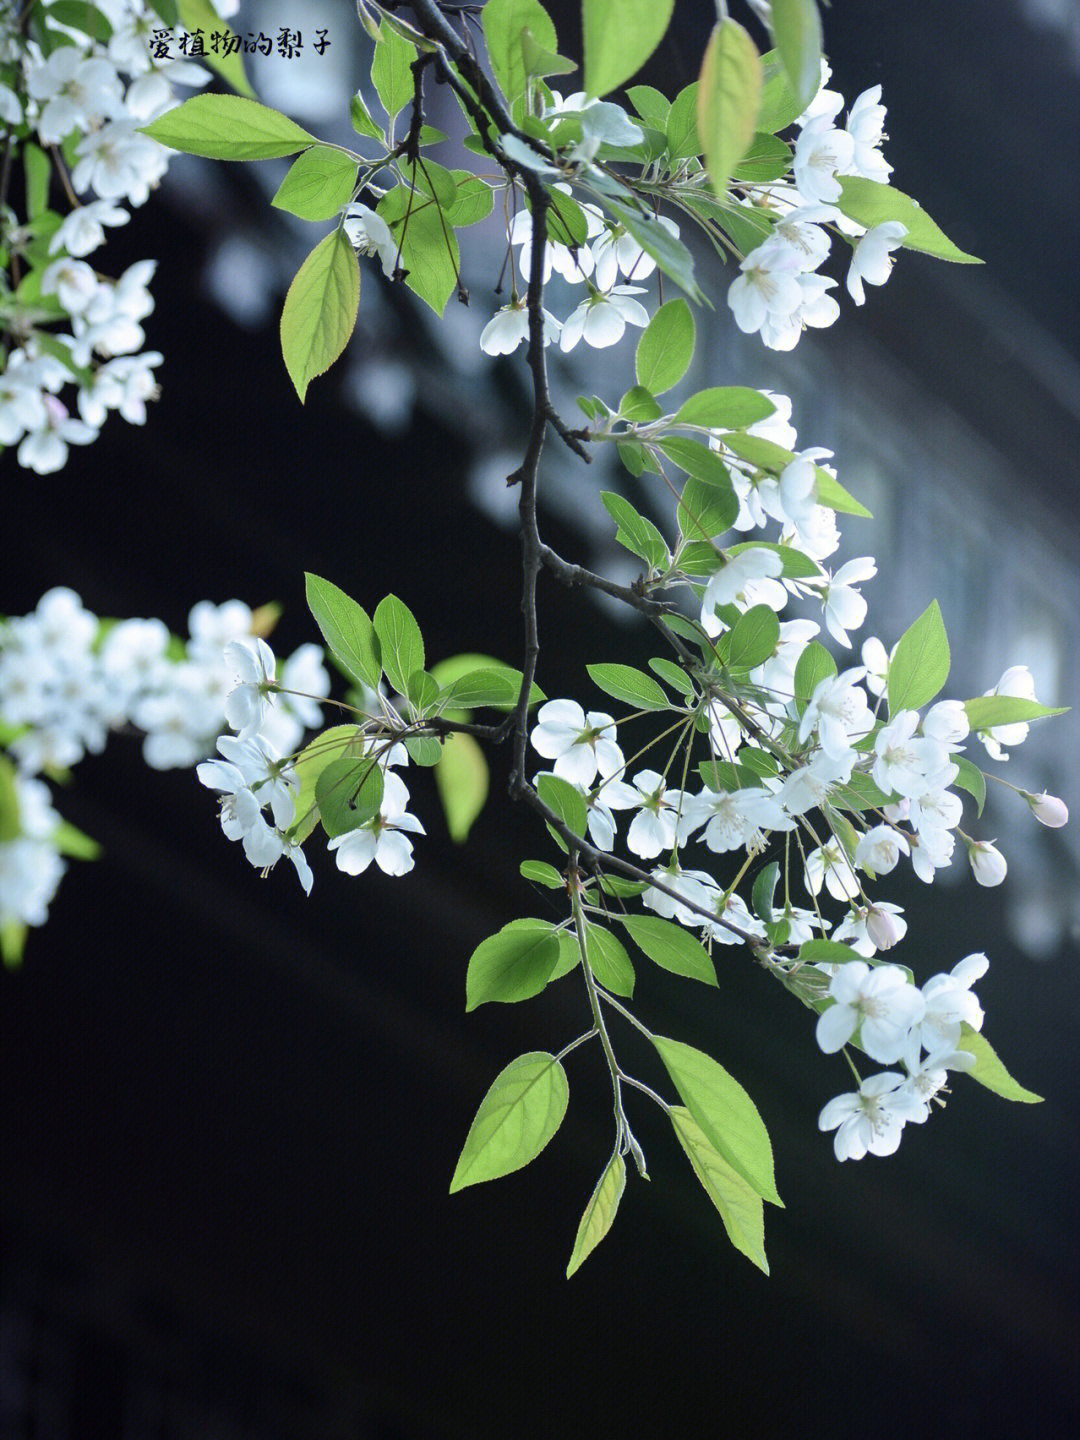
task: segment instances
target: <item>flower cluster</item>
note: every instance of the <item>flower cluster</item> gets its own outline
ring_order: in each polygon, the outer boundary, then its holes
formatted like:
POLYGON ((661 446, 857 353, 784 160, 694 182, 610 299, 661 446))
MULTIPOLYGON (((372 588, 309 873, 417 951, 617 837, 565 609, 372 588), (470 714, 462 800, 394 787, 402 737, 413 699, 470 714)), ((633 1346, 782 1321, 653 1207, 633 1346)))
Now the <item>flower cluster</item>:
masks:
POLYGON ((48 911, 66 867, 57 838, 62 826, 61 818, 52 805, 48 787, 43 781, 14 772, 7 777, 7 804, 12 813, 5 815, 4 839, 0 839, 0 938, 15 927, 40 926, 47 921, 48 911))
POLYGON ((104 244, 106 228, 128 223, 129 208, 143 205, 166 171, 170 152, 138 128, 179 103, 175 86, 200 87, 209 79, 209 71, 187 61, 154 62, 147 41, 157 15, 141 0, 102 0, 97 9, 112 31, 104 42, 74 27, 79 18, 66 6, 62 17, 39 5, 40 22, 26 31, 7 22, 7 83, 0 83, 0 116, 24 150, 29 212, 21 222, 7 208, 0 220, 12 270, 0 285, 0 316, 17 343, 10 348, 0 380, 0 445, 17 447, 18 464, 39 474, 54 473, 66 464, 69 445, 92 443, 111 411, 133 425, 146 422, 146 402, 159 394, 153 370, 163 361, 159 352, 141 350, 146 338, 140 323, 155 307, 147 288, 157 262, 139 261, 113 282, 86 260, 104 244), (73 207, 66 215, 51 208, 51 167, 55 163, 73 207), (61 398, 74 386, 74 398, 61 398))

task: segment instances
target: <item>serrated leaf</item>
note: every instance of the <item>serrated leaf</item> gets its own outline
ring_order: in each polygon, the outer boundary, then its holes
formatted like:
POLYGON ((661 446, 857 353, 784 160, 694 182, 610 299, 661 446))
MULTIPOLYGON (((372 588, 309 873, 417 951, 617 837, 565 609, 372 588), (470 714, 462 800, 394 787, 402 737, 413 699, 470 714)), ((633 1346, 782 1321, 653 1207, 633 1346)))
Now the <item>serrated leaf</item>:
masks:
POLYGON ((311 832, 318 818, 316 799, 316 785, 321 774, 332 762, 347 756, 362 756, 365 751, 365 739, 356 725, 343 725, 330 728, 316 736, 299 755, 293 766, 300 783, 295 799, 294 822, 288 831, 289 839, 300 844, 311 832))
POLYGON ((946 236, 915 200, 891 186, 856 176, 839 177, 843 192, 835 204, 844 214, 870 229, 887 221, 899 221, 907 227, 907 233, 901 242, 905 247, 956 263, 983 264, 979 258, 962 251, 946 236))
POLYGON ((425 767, 433 768, 438 765, 444 754, 443 744, 435 737, 411 735, 404 740, 404 744, 411 760, 416 764, 425 767))
POLYGON ((209 158, 242 161, 289 156, 317 142, 315 138, 284 115, 256 101, 236 96, 214 94, 194 96, 139 130, 172 149, 209 158))
POLYGON ((653 1042, 684 1103, 714 1149, 765 1199, 782 1207, 775 1185, 771 1144, 765 1125, 750 1096, 728 1072, 708 1055, 684 1043, 654 1035, 653 1042))
POLYGON ((424 644, 419 626, 412 613, 404 603, 394 595, 389 595, 381 601, 374 614, 373 625, 379 640, 382 666, 390 682, 399 693, 406 695, 409 677, 416 671, 424 669, 425 659, 424 644))
POLYGON ((637 115, 651 128, 665 135, 671 107, 670 103, 660 91, 647 85, 629 87, 626 93, 637 115))
POLYGON ((744 1178, 726 1162, 711 1144, 689 1110, 676 1105, 669 1112, 676 1135, 699 1180, 720 1214, 729 1238, 734 1246, 768 1276, 769 1270, 764 1249, 764 1214, 762 1198, 744 1178))
POLYGON ((730 474, 721 457, 705 443, 683 436, 668 436, 659 441, 659 449, 682 470, 705 483, 727 491, 733 490, 730 474))
POLYGON ((453 170, 452 174, 457 186, 454 202, 444 214, 447 225, 456 229, 466 227, 483 220, 491 213, 494 201, 494 193, 491 186, 480 177, 463 170, 453 170))
POLYGON ((741 429, 765 419, 775 412, 775 404, 759 392, 749 387, 710 387, 688 398, 675 414, 674 423, 726 430, 741 429))
POLYGON ((350 120, 354 131, 362 136, 378 140, 385 143, 385 135, 382 129, 373 119, 361 92, 357 91, 350 101, 350 120))
MULTIPOLYGON (((795 457, 792 452, 760 436, 739 434, 733 434, 722 437, 725 447, 769 473, 779 475, 795 457)), ((840 513, 845 513, 873 519, 871 512, 859 502, 832 476, 820 466, 815 466, 818 502, 840 513)))
POLYGON ((957 766, 959 772, 954 784, 965 790, 975 798, 977 816, 981 817, 986 795, 986 779, 982 770, 961 754, 951 754, 950 761, 957 766))
POLYGON ((315 782, 315 798, 324 830, 330 838, 350 832, 374 817, 381 806, 384 789, 384 771, 373 757, 345 757, 333 760, 324 767, 315 782))
POLYGON ((504 1176, 527 1165, 541 1152, 559 1128, 568 1104, 568 1086, 561 1062, 547 1052, 531 1052, 510 1063, 493 1082, 474 1119, 450 1185, 451 1194, 469 1185, 504 1176))
POLYGON ((758 185, 781 179, 787 174, 792 162, 792 151, 789 145, 775 135, 758 132, 754 137, 747 151, 732 171, 732 178, 739 181, 746 181, 758 185))
POLYGON ((442 743, 440 756, 433 770, 451 839, 459 845, 466 840, 473 824, 483 809, 489 790, 489 768, 482 748, 470 734, 450 733, 442 743))
POLYGON ((779 556, 783 564, 783 578, 809 578, 821 575, 821 567, 809 556, 791 546, 755 540, 726 547, 726 553, 730 556, 737 555, 748 549, 768 549, 779 556))
POLYGON ((692 313, 685 300, 677 298, 667 302, 658 309, 643 332, 637 346, 635 368, 639 384, 655 395, 669 390, 680 381, 691 363, 694 351, 695 325, 692 313))
POLYGON ((387 221, 400 245, 399 267, 406 272, 405 283, 440 316, 457 287, 460 268, 460 252, 452 227, 440 210, 438 204, 415 192, 411 212, 409 208, 409 187, 398 185, 377 203, 376 212, 387 221))
POLYGON ((779 863, 771 862, 760 873, 755 881, 752 892, 752 905, 755 914, 768 925, 774 923, 773 900, 779 875, 779 863))
MULTIPOLYGON (((739 503, 733 487, 727 490, 690 476, 683 487, 677 509, 677 521, 682 534, 691 539, 711 539, 729 529, 738 515, 739 503)), ((718 567, 719 557, 710 545, 711 558, 707 563, 706 573, 710 573, 718 567)), ((685 550, 679 563, 686 568, 685 550)))
POLYGON ((971 699, 964 702, 971 730, 982 730, 1067 713, 1068 707, 1048 707, 1036 701, 1017 697, 988 695, 971 699))
POLYGON ((629 998, 633 995, 635 980, 634 968, 624 946, 612 932, 594 923, 590 923, 586 931, 586 952, 590 968, 597 981, 604 987, 616 994, 629 998))
POLYGON ((832 656, 819 642, 811 641, 801 655, 796 667, 794 678, 794 694, 797 710, 800 715, 804 712, 811 697, 818 684, 824 679, 837 674, 836 664, 832 656))
MULTIPOLYGON (((471 671, 457 678, 448 687, 443 698, 449 706, 456 709, 491 708, 510 711, 516 706, 523 681, 522 672, 496 662, 487 668, 471 671)), ((540 703, 546 698, 542 690, 533 683, 529 701, 530 706, 540 703)))
POLYGON ((819 89, 821 72, 822 40, 821 23, 816 0, 772 0, 772 27, 778 51, 800 113, 808 107, 819 89))
POLYGON ((671 104, 667 126, 667 140, 670 157, 674 161, 699 155, 701 150, 697 127, 697 105, 700 84, 696 81, 681 90, 671 104))
POLYGON ((723 197, 734 169, 749 149, 756 133, 763 81, 763 70, 757 50, 747 31, 735 21, 725 20, 713 28, 702 63, 697 101, 697 128, 710 181, 716 194, 723 197))
POLYGON ((470 959, 466 980, 467 1012, 489 1002, 513 1003, 532 997, 544 989, 550 979, 559 956, 558 945, 552 923, 537 918, 513 921, 478 946, 470 959))
POLYGON ((360 277, 356 253, 342 230, 337 229, 320 241, 296 274, 286 295, 280 323, 281 348, 286 367, 302 403, 311 380, 327 371, 343 352, 355 327, 359 301, 360 277))
POLYGON ((646 422, 660 418, 663 412, 652 393, 642 385, 636 385, 624 393, 619 405, 619 417, 629 421, 646 422))
POLYGON ((616 538, 623 545, 648 563, 652 568, 660 570, 665 568, 669 559, 668 548, 663 536, 654 524, 638 512, 629 501, 613 492, 601 492, 602 503, 619 526, 616 538))
POLYGON ((649 676, 633 667, 619 664, 597 664, 586 666, 590 677, 597 686, 607 694, 636 709, 655 710, 666 710, 670 708, 670 702, 661 687, 649 676))
POLYGON ((316 145, 303 152, 292 165, 271 201, 272 205, 308 220, 317 221, 333 218, 352 199, 357 179, 357 163, 341 150, 330 146, 316 145))
POLYGON ((662 657, 658 657, 648 660, 649 667, 672 687, 689 699, 693 698, 695 694, 693 682, 688 674, 678 665, 662 657))
POLYGON ((546 49, 536 41, 528 27, 521 32, 521 44, 522 60, 528 77, 543 77, 557 74, 561 75, 574 72, 578 68, 576 62, 546 49))
POLYGON ((588 223, 584 212, 574 199, 560 190, 549 187, 548 192, 552 204, 548 213, 549 235, 552 240, 573 247, 584 245, 588 238, 588 223))
POLYGON ((961 1039, 956 1048, 974 1055, 976 1062, 974 1069, 967 1073, 980 1084, 1004 1098, 1025 1103, 1041 1103, 1044 1098, 1020 1085, 1008 1072, 988 1041, 964 1022, 961 1027, 961 1039))
POLYGON ((576 835, 584 837, 587 827, 587 806, 584 798, 574 785, 558 776, 543 774, 537 777, 536 787, 539 797, 563 822, 576 835))
POLYGON ((619 916, 621 921, 634 941, 650 959, 667 971, 714 986, 718 986, 714 963, 702 945, 684 928, 668 920, 651 916, 619 916))
POLYGON ((777 52, 773 50, 761 56, 764 68, 764 83, 758 125, 760 131, 774 133, 787 129, 799 116, 806 107, 798 102, 777 52))
POLYGON ((625 1188, 626 1176, 625 1162, 621 1154, 615 1153, 606 1167, 588 1204, 581 1220, 566 1273, 568 1279, 572 1276, 610 1230, 625 1188))
POLYGON ((528 860, 521 862, 519 869, 523 878, 551 889, 565 890, 566 886, 565 879, 555 867, 545 862, 528 860))
POLYGON ((534 44, 549 53, 557 53, 558 41, 554 23, 538 0, 488 0, 481 13, 482 26, 493 73, 507 100, 512 103, 525 93, 528 79, 522 47, 522 33, 527 28, 534 44))
POLYGON ((371 620, 363 609, 337 586, 311 573, 305 573, 307 603, 314 619, 332 652, 351 677, 377 690, 382 673, 378 640, 371 620))
POLYGON ((741 615, 729 635, 727 662, 729 666, 752 669, 762 664, 775 653, 780 639, 779 621, 773 609, 766 605, 756 605, 741 615))
POLYGON ((588 97, 603 96, 622 85, 642 67, 658 46, 669 26, 674 7, 674 0, 583 0, 584 85, 588 97))
POLYGON ((371 80, 391 121, 413 98, 415 89, 411 65, 417 58, 416 47, 387 25, 376 45, 371 67, 371 80))
POLYGON ((936 599, 907 630, 901 638, 889 666, 888 683, 888 699, 890 716, 903 709, 918 710, 938 694, 948 679, 951 660, 948 641, 939 605, 936 599))
POLYGON ((638 243, 656 262, 661 271, 672 279, 697 303, 704 301, 705 297, 694 276, 694 263, 692 254, 685 244, 666 229, 655 216, 647 216, 604 192, 600 197, 606 209, 620 222, 638 243))
MULTIPOLYGON (((200 58, 240 95, 252 99, 256 97, 245 72, 242 56, 238 49, 227 55, 223 46, 216 54, 211 48, 200 58)), ((202 27, 208 34, 216 32, 223 35, 234 36, 235 32, 224 23, 208 0, 177 0, 176 8, 182 25, 190 32, 202 27)))

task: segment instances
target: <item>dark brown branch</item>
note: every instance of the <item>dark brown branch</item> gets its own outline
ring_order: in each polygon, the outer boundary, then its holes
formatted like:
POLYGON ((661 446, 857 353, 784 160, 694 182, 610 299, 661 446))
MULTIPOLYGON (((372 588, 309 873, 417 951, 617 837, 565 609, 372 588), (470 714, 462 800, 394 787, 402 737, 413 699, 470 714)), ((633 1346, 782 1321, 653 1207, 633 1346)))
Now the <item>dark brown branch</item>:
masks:
POLYGON ((649 618, 658 617, 668 613, 674 613, 674 607, 664 602, 651 599, 637 588, 621 585, 575 564, 565 561, 545 544, 541 545, 541 561, 560 582, 569 587, 584 586, 600 591, 636 609, 649 618))

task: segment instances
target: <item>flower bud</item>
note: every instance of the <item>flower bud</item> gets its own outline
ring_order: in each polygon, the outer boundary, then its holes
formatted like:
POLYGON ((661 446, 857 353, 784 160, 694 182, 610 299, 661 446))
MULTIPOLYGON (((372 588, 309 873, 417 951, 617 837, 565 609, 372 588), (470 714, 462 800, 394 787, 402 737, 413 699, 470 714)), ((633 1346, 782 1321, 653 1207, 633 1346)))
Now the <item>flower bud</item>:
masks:
POLYGON ((877 949, 883 951, 892 948, 902 937, 906 929, 894 914, 871 905, 867 913, 866 922, 867 936, 877 949))
POLYGON ((1069 816, 1068 808, 1063 800, 1044 791, 1038 795, 1023 792, 1036 820, 1050 828, 1060 828, 1067 823, 1069 816))
POLYGON ((968 855, 976 881, 981 885, 990 887, 1002 884, 1007 872, 1007 866, 1005 858, 992 842, 975 842, 969 845, 968 855))

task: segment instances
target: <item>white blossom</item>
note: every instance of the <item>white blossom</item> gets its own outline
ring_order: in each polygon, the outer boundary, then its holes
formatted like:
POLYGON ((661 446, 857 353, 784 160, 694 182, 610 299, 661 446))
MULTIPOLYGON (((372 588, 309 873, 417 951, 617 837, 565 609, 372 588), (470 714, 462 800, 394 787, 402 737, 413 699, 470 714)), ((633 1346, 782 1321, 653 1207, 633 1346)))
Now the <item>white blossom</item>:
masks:
POLYGON ((969 955, 955 966, 949 974, 937 974, 921 987, 926 1009, 917 1027, 921 1044, 932 1056, 956 1050, 961 1041, 961 1024, 967 1024, 972 1030, 981 1031, 984 1016, 983 1011, 971 989, 972 985, 984 976, 989 965, 986 955, 980 952, 969 955))
POLYGON ((884 132, 886 108, 881 102, 882 85, 876 85, 858 95, 850 108, 845 128, 852 137, 854 146, 849 172, 880 183, 888 184, 893 167, 886 162, 880 150, 881 142, 887 137, 884 132))
POLYGON ((560 337, 560 348, 567 353, 583 338, 592 348, 607 348, 617 343, 622 337, 628 324, 644 328, 649 324, 649 316, 643 305, 632 297, 645 291, 641 286, 617 285, 605 294, 595 290, 575 309, 563 324, 560 337))
POLYGON ((859 892, 859 882, 846 855, 837 840, 831 840, 812 850, 806 856, 804 879, 808 892, 816 897, 824 885, 830 895, 841 901, 851 901, 859 892))
MULTIPOLYGON (((1027 722, 1017 722, 979 731, 979 737, 991 758, 998 761, 1004 761, 1008 759, 1004 748, 1018 746, 1026 739, 1030 728, 1027 722)), ((1008 667, 994 688, 984 693, 989 696, 1004 696, 1035 700, 1034 681, 1026 665, 1008 667)))
POLYGON ((901 246, 907 233, 907 227, 897 221, 888 221, 873 227, 858 242, 853 254, 846 281, 848 291, 858 306, 865 302, 864 282, 877 286, 885 284, 889 278, 894 262, 891 252, 901 246))
POLYGON ((840 759, 849 751, 852 741, 868 733, 872 722, 865 690, 859 685, 864 673, 862 667, 854 667, 833 676, 827 676, 816 685, 801 719, 798 738, 803 744, 815 729, 822 749, 832 760, 840 759))
POLYGON ((861 960, 838 964, 830 980, 828 994, 836 1002, 820 1014, 816 1029, 817 1042, 824 1053, 835 1053, 857 1036, 857 1042, 870 1057, 882 1063, 893 1063, 904 1054, 910 1029, 921 1022, 927 1009, 924 995, 909 981, 905 970, 893 965, 872 966, 861 960))
POLYGON ((384 274, 387 278, 392 277, 397 263, 399 247, 386 221, 374 211, 362 204, 357 203, 348 205, 344 212, 343 228, 350 242, 360 255, 377 255, 381 261, 384 274))
POLYGON ((898 1148, 903 1127, 907 1121, 924 1118, 922 1101, 906 1089, 906 1078, 899 1073, 886 1071, 871 1076, 860 1085, 859 1091, 835 1097, 822 1109, 818 1123, 822 1131, 836 1130, 834 1150, 838 1160, 861 1159, 869 1152, 881 1156, 892 1154, 898 1148))
POLYGON ((901 855, 908 855, 910 851, 908 842, 900 832, 885 824, 878 824, 859 838, 855 853, 855 860, 858 865, 872 875, 886 874, 895 868, 901 855))
POLYGON ((337 867, 345 873, 355 875, 362 873, 374 861, 385 874, 392 876, 404 875, 414 868, 412 845, 407 833, 425 834, 421 822, 407 812, 409 793, 403 781, 391 770, 384 776, 384 792, 379 814, 372 820, 329 841, 327 849, 335 853, 337 867))
POLYGON ((796 144, 792 163, 796 186, 806 202, 831 205, 840 198, 842 190, 837 173, 844 173, 851 164, 855 153, 855 139, 846 131, 835 128, 830 117, 823 115, 805 124, 796 144))
POLYGON ((1069 814, 1067 806, 1063 800, 1044 791, 1039 794, 1022 793, 1027 801, 1036 819, 1045 826, 1052 828, 1061 828, 1068 822, 1069 814))
POLYGON ((576 701, 565 699, 546 702, 537 713, 537 722, 530 736, 531 743, 540 755, 555 762, 553 768, 556 775, 573 783, 592 786, 598 772, 605 780, 618 774, 624 769, 623 755, 616 742, 616 726, 612 717, 602 712, 585 712, 576 701))
POLYGON ((968 856, 975 879, 983 887, 995 887, 1003 882, 1007 872, 1007 864, 1005 858, 992 842, 970 842, 968 846, 968 856))

